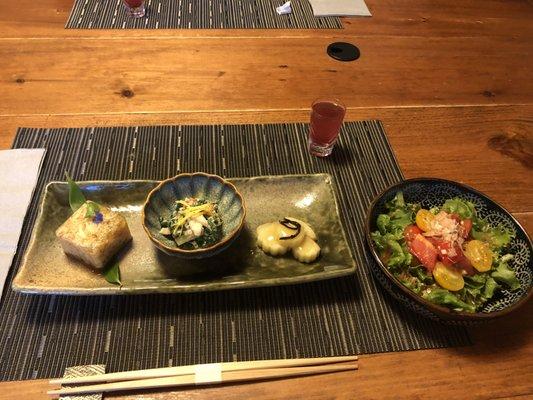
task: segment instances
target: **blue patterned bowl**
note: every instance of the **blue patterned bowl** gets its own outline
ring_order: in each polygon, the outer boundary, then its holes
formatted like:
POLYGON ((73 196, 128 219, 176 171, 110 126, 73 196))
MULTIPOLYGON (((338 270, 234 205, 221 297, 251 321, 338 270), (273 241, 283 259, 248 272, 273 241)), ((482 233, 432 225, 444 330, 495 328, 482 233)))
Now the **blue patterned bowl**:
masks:
POLYGON ((417 178, 403 181, 388 188, 380 194, 372 203, 367 213, 365 231, 368 245, 376 261, 370 266, 373 274, 383 287, 396 299, 410 309, 426 317, 449 324, 460 325, 472 325, 506 315, 526 302, 533 293, 532 287, 533 275, 533 245, 526 232, 511 214, 500 205, 483 194, 468 186, 454 182, 435 178, 417 178), (481 311, 476 313, 456 312, 425 300, 403 285, 380 260, 377 249, 370 237, 370 233, 376 230, 376 221, 379 214, 386 212, 385 203, 391 200, 398 191, 402 191, 406 202, 417 203, 428 209, 435 206, 441 206, 448 198, 459 197, 473 202, 479 215, 495 225, 502 224, 515 233, 515 237, 510 244, 509 252, 515 254, 511 264, 521 284, 521 288, 516 291, 501 290, 491 301, 487 302, 481 311))
POLYGON ((167 254, 183 258, 192 258, 197 259, 211 257, 225 250, 237 238, 243 227, 246 212, 243 198, 234 185, 218 176, 201 173, 181 174, 163 181, 149 193, 143 208, 142 219, 143 227, 151 241, 161 250, 167 254), (178 248, 175 242, 159 233, 160 229, 159 217, 169 217, 176 201, 187 197, 193 197, 203 199, 218 204, 219 213, 222 220, 222 227, 223 235, 220 241, 209 247, 192 250, 186 250, 178 248))

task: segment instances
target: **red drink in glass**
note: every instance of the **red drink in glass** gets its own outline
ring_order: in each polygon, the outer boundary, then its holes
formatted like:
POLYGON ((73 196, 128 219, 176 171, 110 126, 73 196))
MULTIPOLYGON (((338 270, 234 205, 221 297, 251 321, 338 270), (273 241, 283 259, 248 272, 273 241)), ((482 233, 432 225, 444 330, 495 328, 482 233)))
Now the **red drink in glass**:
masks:
POLYGON ((124 6, 126 7, 127 13, 131 16, 135 18, 139 18, 144 16, 145 15, 145 11, 144 0, 123 0, 124 6))
POLYGON ((345 114, 346 108, 340 101, 331 99, 318 99, 312 104, 312 108, 308 143, 310 152, 314 155, 322 157, 329 156, 338 137, 339 133, 345 114))
POLYGON ((125 3, 131 7, 134 8, 141 6, 144 0, 124 0, 125 3))

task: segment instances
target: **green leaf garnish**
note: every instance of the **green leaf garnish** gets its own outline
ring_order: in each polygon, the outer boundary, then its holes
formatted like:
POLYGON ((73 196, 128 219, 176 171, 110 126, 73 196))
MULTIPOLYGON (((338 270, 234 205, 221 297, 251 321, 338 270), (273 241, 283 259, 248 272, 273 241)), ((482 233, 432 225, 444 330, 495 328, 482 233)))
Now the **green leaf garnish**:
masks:
POLYGON ((100 208, 98 204, 94 202, 88 200, 87 205, 85 218, 94 218, 96 215, 100 210, 100 208))
POLYGON ((86 199, 83 193, 75 181, 73 181, 66 171, 65 174, 68 183, 69 189, 69 203, 72 210, 74 212, 82 206, 86 201, 86 199))
POLYGON ((443 206, 442 205, 442 210, 452 214, 454 213, 459 215, 463 219, 472 219, 476 217, 475 205, 471 202, 456 197, 456 198, 446 200, 443 206))
POLYGON ((475 306, 462 301, 456 295, 449 291, 441 288, 432 288, 431 291, 426 292, 421 296, 431 302, 442 305, 448 306, 453 309, 457 311, 475 312, 476 310, 475 306))
POLYGON ((491 274, 492 278, 499 283, 502 283, 506 285, 512 290, 516 290, 520 288, 520 282, 517 278, 515 273, 513 269, 512 270, 508 264, 508 262, 514 257, 509 254, 501 257, 499 261, 497 261, 497 266, 491 274))
POLYGON ((122 284, 120 278, 120 272, 119 263, 115 262, 106 267, 103 271, 104 278, 105 278, 107 282, 118 285, 122 286, 122 284))

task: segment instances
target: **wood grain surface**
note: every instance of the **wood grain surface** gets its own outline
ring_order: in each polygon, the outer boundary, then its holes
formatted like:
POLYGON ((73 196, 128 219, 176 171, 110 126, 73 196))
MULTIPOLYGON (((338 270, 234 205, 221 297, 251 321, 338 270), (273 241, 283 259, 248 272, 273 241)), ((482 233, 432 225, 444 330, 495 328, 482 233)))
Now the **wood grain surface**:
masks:
MULTIPOLYGON (((10 148, 17 127, 63 127, 129 125, 286 122, 308 121, 310 101, 319 96, 339 96, 348 106, 347 120, 382 119, 405 177, 432 176, 461 181, 483 191, 514 213, 531 235, 533 228, 533 3, 525 0, 367 0, 372 18, 343 18, 344 30, 63 30, 73 0, 21 0, 2 3, 0 11, 0 149, 10 148), (329 43, 339 40, 357 43, 363 56, 354 63, 341 63, 328 58, 324 50, 329 43)), ((532 302, 501 321, 473 329, 474 346, 466 347, 360 356, 359 371, 304 378, 168 392, 129 394, 120 399, 266 399, 296 398, 317 399, 432 399, 462 397, 476 399, 533 398, 532 302)), ((0 399, 46 399, 47 381, 0 382, 0 399)))
POLYGON ((0 56, 3 65, 0 71, 0 91, 4 100, 0 103, 0 115, 60 114, 187 111, 296 109, 307 108, 318 96, 336 96, 351 107, 439 106, 453 104, 459 98, 461 105, 527 104, 533 90, 533 80, 528 79, 531 67, 522 56, 531 50, 531 42, 526 40, 507 41, 499 38, 480 38, 474 41, 461 38, 412 38, 392 37, 385 41, 364 37, 355 38, 363 55, 356 63, 344 63, 334 60, 325 53, 331 38, 264 38, 155 38, 136 40, 117 38, 111 41, 99 39, 71 40, 0 40, 0 56))

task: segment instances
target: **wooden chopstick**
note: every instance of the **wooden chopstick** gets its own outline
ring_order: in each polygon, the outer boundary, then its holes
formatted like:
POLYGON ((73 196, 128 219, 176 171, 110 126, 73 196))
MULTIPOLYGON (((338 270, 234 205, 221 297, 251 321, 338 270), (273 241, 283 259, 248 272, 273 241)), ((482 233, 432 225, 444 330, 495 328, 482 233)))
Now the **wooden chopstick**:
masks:
MULTIPOLYGON (((196 365, 189 365, 185 366, 160 368, 120 372, 81 377, 53 379, 48 382, 53 385, 60 384, 66 384, 70 385, 74 384, 89 383, 112 382, 143 379, 169 377, 194 374, 196 365)), ((273 368, 279 368, 328 364, 344 362, 357 361, 357 356, 340 356, 336 357, 306 358, 298 359, 263 360, 257 361, 229 362, 220 364, 222 371, 230 371, 273 368)))
POLYGON ((279 378, 301 376, 355 370, 357 369, 357 364, 342 364, 311 366, 297 367, 272 368, 245 370, 235 370, 222 372, 221 379, 206 381, 196 382, 194 374, 186 375, 118 382, 53 390, 46 392, 50 395, 66 395, 75 394, 98 393, 117 391, 135 390, 159 388, 177 387, 189 385, 206 385, 220 383, 248 381, 279 378))

